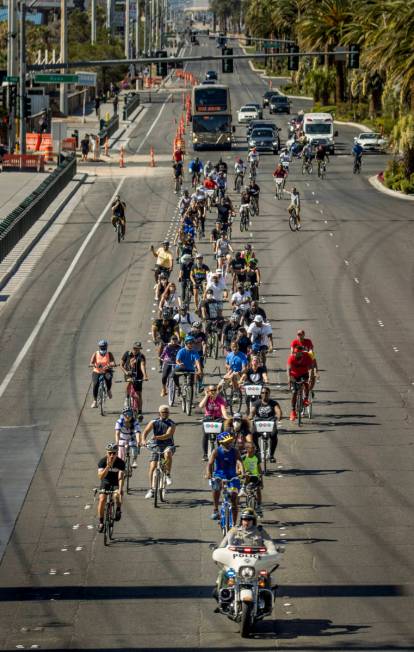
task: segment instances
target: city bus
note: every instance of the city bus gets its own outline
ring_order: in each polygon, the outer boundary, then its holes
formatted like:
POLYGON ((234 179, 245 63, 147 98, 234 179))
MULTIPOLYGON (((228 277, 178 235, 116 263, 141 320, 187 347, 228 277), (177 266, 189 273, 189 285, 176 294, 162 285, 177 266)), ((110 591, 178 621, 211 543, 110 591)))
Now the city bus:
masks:
POLYGON ((230 93, 228 86, 212 84, 206 84, 193 87, 192 92, 192 141, 193 149, 231 149, 232 145, 232 136, 233 132, 230 93))

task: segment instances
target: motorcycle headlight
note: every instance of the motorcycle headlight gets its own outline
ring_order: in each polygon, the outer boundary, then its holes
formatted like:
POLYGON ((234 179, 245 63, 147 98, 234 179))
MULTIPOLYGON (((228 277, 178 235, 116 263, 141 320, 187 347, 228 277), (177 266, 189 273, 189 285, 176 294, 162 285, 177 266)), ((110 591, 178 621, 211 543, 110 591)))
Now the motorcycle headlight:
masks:
POLYGON ((244 579, 249 579, 253 578, 255 574, 255 570, 253 568, 249 567, 241 567, 240 571, 239 572, 240 576, 244 579))

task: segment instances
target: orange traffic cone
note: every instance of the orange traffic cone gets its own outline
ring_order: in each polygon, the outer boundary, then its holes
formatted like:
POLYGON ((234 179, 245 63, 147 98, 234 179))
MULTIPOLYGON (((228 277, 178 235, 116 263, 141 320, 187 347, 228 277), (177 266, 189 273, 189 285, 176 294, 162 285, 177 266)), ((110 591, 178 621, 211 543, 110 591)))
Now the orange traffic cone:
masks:
POLYGON ((119 166, 120 168, 124 168, 126 167, 125 162, 124 147, 125 146, 121 145, 120 150, 120 155, 119 166))
POLYGON ((108 157, 110 156, 109 151, 109 140, 108 135, 105 140, 104 147, 104 153, 106 157, 108 157))
POLYGON ((154 167, 156 166, 155 161, 154 149, 151 145, 150 152, 150 167, 154 167))

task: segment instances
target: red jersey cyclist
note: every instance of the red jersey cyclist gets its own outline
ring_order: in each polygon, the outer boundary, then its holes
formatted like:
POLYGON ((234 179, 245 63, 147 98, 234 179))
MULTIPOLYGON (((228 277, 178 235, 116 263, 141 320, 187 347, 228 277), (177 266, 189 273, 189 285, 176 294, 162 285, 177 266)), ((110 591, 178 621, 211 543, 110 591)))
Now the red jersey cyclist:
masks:
POLYGON ((312 398, 314 395, 313 390, 317 377, 319 377, 319 372, 316 358, 313 343, 311 339, 305 337, 305 329, 300 329, 297 333, 297 337, 292 341, 290 346, 292 354, 297 347, 303 347, 304 351, 308 352, 310 356, 314 361, 314 366, 310 372, 310 389, 312 392, 312 398))
POLYGON ((292 389, 292 385, 294 382, 292 394, 292 408, 290 416, 290 420, 293 421, 298 417, 295 409, 298 389, 296 383, 300 382, 304 382, 304 406, 309 405, 309 373, 314 366, 314 361, 310 355, 300 346, 295 349, 293 354, 288 357, 287 364, 287 376, 289 389, 292 389))

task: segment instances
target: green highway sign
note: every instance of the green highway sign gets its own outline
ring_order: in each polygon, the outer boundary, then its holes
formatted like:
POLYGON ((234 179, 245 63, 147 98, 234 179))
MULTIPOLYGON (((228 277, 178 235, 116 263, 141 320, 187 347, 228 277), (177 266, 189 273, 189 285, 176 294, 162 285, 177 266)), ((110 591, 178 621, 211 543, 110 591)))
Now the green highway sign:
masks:
POLYGON ((68 83, 78 84, 78 75, 70 74, 35 74, 34 79, 34 83, 52 84, 63 83, 70 84, 68 83))
POLYGON ((19 77, 17 76, 6 76, 5 79, 6 82, 13 84, 17 84, 19 80, 19 77))

